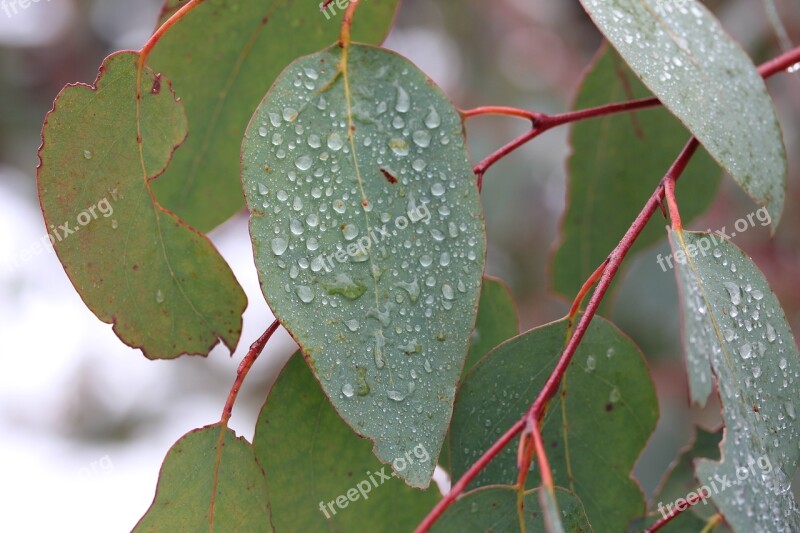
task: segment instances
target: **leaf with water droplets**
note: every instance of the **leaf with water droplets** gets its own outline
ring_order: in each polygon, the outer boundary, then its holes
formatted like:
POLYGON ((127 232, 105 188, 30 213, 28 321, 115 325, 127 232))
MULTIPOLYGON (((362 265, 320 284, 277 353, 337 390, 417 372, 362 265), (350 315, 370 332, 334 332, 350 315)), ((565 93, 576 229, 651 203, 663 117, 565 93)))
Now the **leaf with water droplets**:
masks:
POLYGON ((580 0, 600 30, 645 84, 675 116, 679 118, 715 159, 755 201, 769 209, 773 229, 777 227, 783 208, 786 184, 787 162, 779 123, 764 82, 749 57, 724 30, 718 20, 697 0, 666 1, 662 0, 580 0))
MULTIPOLYGON (((517 506, 518 490, 513 486, 489 486, 480 488, 465 494, 452 504, 431 529, 431 533, 471 533, 524 531, 532 533, 552 533, 552 530, 545 527, 540 501, 539 489, 527 491, 524 496, 522 514, 525 520, 524 529, 520 523, 520 514, 517 506)), ((571 492, 562 488, 556 488, 557 500, 564 532, 575 533, 592 531, 580 500, 571 492)))
POLYGON ((242 149, 243 184, 251 216, 251 234, 263 291, 276 316, 299 343, 316 376, 336 409, 357 433, 374 440, 376 457, 388 464, 422 444, 431 454, 429 463, 417 462, 398 474, 413 486, 427 488, 449 423, 456 388, 475 321, 485 254, 485 230, 475 177, 468 161, 460 115, 437 87, 407 60, 387 51, 354 44, 345 50, 337 46, 296 61, 281 75, 256 112, 246 134, 242 149), (319 82, 314 89, 296 85, 313 71, 319 82), (353 394, 360 368, 368 394, 353 394), (278 134, 282 142, 271 141, 278 134))
MULTIPOLYGON (((552 400, 542 428, 555 484, 572 490, 583 503, 586 514, 595 531, 624 531, 630 519, 645 514, 644 498, 630 474, 634 464, 654 429, 658 415, 658 406, 653 385, 644 360, 636 346, 610 323, 599 317, 595 317, 568 368, 560 393, 552 400)), ((564 347, 568 325, 565 319, 527 332, 502 344, 480 361, 467 376, 458 393, 451 429, 453 477, 457 479, 512 425, 527 411, 552 371, 564 347)), ((517 438, 476 477, 472 487, 515 482, 517 476, 516 454, 517 438)), ((528 488, 538 487, 541 483, 535 466, 528 478, 528 488)))
POLYGON ((45 120, 38 175, 39 197, 46 222, 53 232, 55 249, 67 273, 87 306, 104 322, 114 324, 114 331, 124 343, 142 350, 148 358, 173 358, 183 354, 206 354, 221 340, 232 351, 239 340, 246 297, 227 264, 207 239, 154 201, 150 188, 150 181, 161 174, 176 148, 186 136, 186 118, 167 81, 146 68, 141 72, 141 104, 137 106, 137 53, 121 52, 106 58, 94 87, 79 85, 65 87, 45 120))
POLYGON ((133 530, 137 533, 171 531, 241 531, 264 532, 272 531, 266 479, 251 444, 226 427, 216 424, 189 432, 170 449, 161 468, 155 497, 150 507, 133 530))
MULTIPOLYGON (((191 134, 166 171, 164 178, 154 182, 154 193, 162 204, 201 231, 209 231, 239 211, 243 205, 242 191, 238 181, 238 157, 241 140, 249 119, 264 93, 285 66, 296 58, 328 46, 338 38, 343 10, 334 3, 323 13, 316 2, 266 2, 262 0, 217 0, 201 3, 166 32, 152 51, 147 63, 155 70, 169 75, 186 108, 191 134)), ((380 44, 389 31, 399 0, 370 0, 361 2, 353 29, 353 39, 361 42, 380 44)), ((167 0, 162 9, 161 23, 185 4, 186 0, 167 0)), ((300 82, 305 87, 321 86, 312 68, 300 82)))
MULTIPOLYGON (((567 209, 561 223, 561 240, 552 259, 551 277, 554 290, 571 299, 577 294, 585 281, 606 258, 625 233, 688 139, 689 134, 679 121, 662 107, 623 114, 607 116, 573 124, 570 132, 572 152, 568 160, 568 188, 567 209)), ((574 104, 574 109, 583 109, 651 95, 611 47, 604 46, 585 76, 574 104)), ((704 149, 700 149, 685 171, 677 192, 684 220, 689 221, 705 211, 713 200, 722 174, 704 149)), ((662 217, 653 217, 635 243, 632 252, 639 252, 664 237, 662 217)))
POLYGON ((800 517, 789 484, 796 471, 800 454, 800 438, 796 410, 800 395, 800 356, 781 307, 763 275, 749 258, 733 244, 710 234, 669 230, 670 240, 673 247, 684 320, 684 348, 687 354, 691 399, 703 405, 711 390, 713 374, 722 402, 725 427, 721 463, 705 460, 696 463, 697 477, 702 484, 718 483, 723 476, 734 481, 734 486, 711 496, 733 529, 744 531, 775 531, 800 530, 800 517))
MULTIPOLYGON (((382 464, 372 455, 370 443, 358 437, 337 414, 315 381, 299 351, 286 364, 272 388, 259 416, 253 443, 258 458, 272 487, 279 488, 270 492, 272 523, 276 531, 411 531, 441 497, 436 485, 423 492, 409 487, 391 475, 391 468, 382 464)), ((353 381, 344 385, 345 394, 363 396, 369 393, 365 371, 356 375, 353 381)), ((428 455, 425 447, 418 447, 399 459, 398 468, 405 467, 401 462, 421 461, 428 455)))

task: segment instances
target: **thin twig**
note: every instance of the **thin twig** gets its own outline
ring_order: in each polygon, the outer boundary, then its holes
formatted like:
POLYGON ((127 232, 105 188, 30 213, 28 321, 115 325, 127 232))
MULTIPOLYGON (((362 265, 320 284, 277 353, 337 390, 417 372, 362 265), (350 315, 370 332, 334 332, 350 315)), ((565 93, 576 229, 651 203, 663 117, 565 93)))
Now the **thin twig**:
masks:
POLYGON ((244 380, 255 362, 272 336, 278 328, 280 324, 278 320, 275 320, 260 337, 251 345, 250 349, 240 364, 237 371, 237 376, 230 391, 221 416, 221 423, 226 426, 232 414, 232 409, 244 380))

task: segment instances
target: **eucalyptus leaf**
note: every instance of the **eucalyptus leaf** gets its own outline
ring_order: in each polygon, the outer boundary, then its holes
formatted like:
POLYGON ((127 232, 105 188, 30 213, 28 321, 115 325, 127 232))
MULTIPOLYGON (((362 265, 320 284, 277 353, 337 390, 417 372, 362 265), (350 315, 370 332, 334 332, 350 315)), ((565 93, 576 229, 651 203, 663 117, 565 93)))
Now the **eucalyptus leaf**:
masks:
MULTIPOLYGON (((435 484, 425 492, 409 487, 392 475, 391 468, 381 464, 372 454, 369 441, 359 438, 340 418, 316 383, 299 351, 288 362, 270 391, 269 396, 259 416, 253 443, 258 459, 264 467, 269 485, 273 527, 276 532, 315 531, 374 531, 406 533, 414 529, 441 497, 435 484)), ((424 459, 426 450, 418 448, 410 454, 411 460, 424 459)))
MULTIPOLYGON (((629 521, 645 513, 644 497, 630 474, 634 464, 654 429, 658 415, 658 406, 653 385, 643 358, 635 345, 609 322, 597 316, 592 322, 568 368, 560 392, 551 402, 542 427, 542 434, 556 485, 570 489, 583 503, 586 514, 595 531, 625 531, 629 521)), ((528 410, 554 368, 567 340, 568 320, 564 319, 527 332, 500 345, 477 364, 459 389, 451 429, 453 479, 457 479, 512 425, 528 410)), ((472 487, 515 482, 518 474, 516 456, 519 440, 515 439, 474 480, 472 487)), ((528 488, 537 488, 541 483, 536 467, 528 476, 528 488)))
POLYGON ((684 330, 684 346, 688 360, 691 399, 704 404, 715 378, 722 402, 725 427, 721 462, 702 460, 696 463, 697 478, 702 484, 711 488, 711 497, 735 531, 800 531, 800 517, 790 486, 800 458, 800 439, 796 410, 800 397, 800 356, 780 304, 760 271, 744 253, 731 243, 711 234, 669 230, 683 310, 684 330))
MULTIPOLYGON (((510 486, 486 486, 467 493, 454 503, 431 528, 431 533, 482 533, 486 532, 501 533, 515 533, 521 531, 532 533, 552 533, 552 529, 546 529, 539 500, 539 493, 542 489, 528 490, 523 497, 524 507, 522 513, 525 522, 523 527, 520 523, 521 518, 517 507, 518 499, 518 489, 510 486)), ((563 524, 563 531, 571 533, 592 531, 580 501, 573 493, 565 489, 556 487, 556 494, 563 524)))
MULTIPOLYGON (((238 157, 241 140, 250 117, 266 91, 281 71, 294 59, 329 45, 338 39, 343 10, 339 1, 323 13, 317 1, 213 0, 200 3, 165 33, 155 46, 148 60, 152 68, 169 76, 186 109, 191 134, 162 177, 154 183, 154 192, 161 203, 200 231, 209 231, 232 216, 243 207, 242 191, 238 181, 238 157)), ((399 0, 362 0, 352 32, 354 40, 378 45, 389 31, 399 0)), ((185 4, 186 0, 167 0, 162 10, 161 24, 185 4)))
POLYGON ((188 531, 241 531, 264 532, 272 531, 266 481, 263 471, 257 461, 252 446, 244 438, 237 438, 233 432, 226 427, 216 424, 190 432, 179 440, 168 452, 161 470, 155 498, 151 506, 133 530, 137 532, 188 531))
POLYGON ((221 340, 232 352, 239 340, 247 298, 228 266, 208 239, 154 201, 150 182, 164 171, 177 147, 187 135, 185 111, 172 92, 168 81, 146 68, 139 73, 137 53, 119 52, 105 59, 94 86, 69 85, 60 93, 44 124, 37 183, 44 218, 53 235, 54 247, 69 277, 87 306, 104 322, 113 324, 117 337, 130 346, 141 349, 148 358, 175 358, 183 353, 205 355, 221 340))
MULTIPOLYGON (((628 229, 690 136, 682 124, 663 108, 653 108, 630 113, 612 115, 572 124, 570 136, 572 151, 568 161, 568 187, 567 208, 561 223, 561 240, 552 259, 552 285, 556 291, 570 299, 576 295, 585 281, 607 257, 628 229)), ((650 92, 636 77, 612 48, 604 46, 585 75, 574 103, 574 109, 584 109, 621 101, 652 96, 650 92)), ((704 149, 700 149, 686 169, 677 190, 683 218, 687 222, 706 211, 713 200, 722 174, 704 149)), ((632 248, 631 253, 639 252, 663 238, 664 220, 658 215, 648 223, 632 248)))
POLYGON ((756 202, 767 207, 771 216, 773 229, 777 227, 783 208, 786 184, 787 162, 779 122, 764 82, 750 58, 725 31, 719 22, 701 2, 692 0, 580 0, 584 7, 600 30, 644 83, 675 116, 679 118, 715 159, 756 202))
POLYGON ((389 464, 421 445, 430 453, 430 462, 416 462, 398 474, 413 486, 427 488, 449 423, 455 392, 475 322, 485 256, 485 228, 475 179, 467 156, 460 115, 431 80, 405 59, 385 50, 354 44, 347 48, 336 46, 294 62, 279 78, 257 110, 246 133, 242 153, 243 184, 251 216, 251 233, 263 292, 275 314, 299 344, 309 364, 337 411, 358 434, 374 440, 376 457, 389 464))

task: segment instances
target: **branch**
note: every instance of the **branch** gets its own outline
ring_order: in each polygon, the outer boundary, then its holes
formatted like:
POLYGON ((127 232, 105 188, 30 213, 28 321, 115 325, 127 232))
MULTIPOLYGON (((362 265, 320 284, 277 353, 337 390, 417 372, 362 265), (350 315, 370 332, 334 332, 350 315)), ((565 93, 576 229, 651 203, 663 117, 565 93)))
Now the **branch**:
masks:
POLYGON ((173 26, 182 19, 192 10, 205 0, 190 0, 159 27, 145 44, 140 51, 139 64, 140 70, 144 65, 147 58, 154 47, 164 34, 173 26))
MULTIPOLYGON (((461 112, 463 119, 484 115, 504 115, 530 119, 533 125, 531 130, 521 135, 485 158, 474 167, 473 171, 478 177, 478 189, 481 190, 483 177, 490 167, 506 156, 550 129, 562 125, 595 118, 660 106, 661 102, 655 97, 646 98, 611 104, 555 115, 548 115, 521 109, 496 106, 481 107, 461 112)), ((759 66, 758 71, 765 78, 786 70, 795 65, 800 64, 800 48, 795 48, 759 66)))
POLYGON ((233 407, 243 382, 258 357, 264 349, 265 346, 280 325, 279 321, 275 320, 262 335, 262 336, 251 345, 250 349, 242 361, 237 371, 237 376, 230 391, 221 416, 221 423, 226 426, 231 417, 233 407))

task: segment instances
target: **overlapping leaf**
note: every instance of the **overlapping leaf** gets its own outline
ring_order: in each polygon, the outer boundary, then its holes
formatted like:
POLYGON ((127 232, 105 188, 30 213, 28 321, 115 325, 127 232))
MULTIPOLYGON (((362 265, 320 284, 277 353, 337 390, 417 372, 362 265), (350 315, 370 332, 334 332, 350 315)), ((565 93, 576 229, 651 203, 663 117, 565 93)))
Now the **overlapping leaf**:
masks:
POLYGON ((281 75, 253 117, 243 144, 243 182, 251 216, 251 233, 263 291, 277 317, 299 343, 316 376, 341 416, 360 434, 374 440, 377 457, 388 464, 420 445, 430 452, 430 463, 415 463, 399 474, 412 486, 427 487, 451 416, 453 399, 475 320, 485 256, 485 230, 475 179, 469 163, 459 114, 429 79, 408 61, 387 51, 354 44, 345 50, 336 46, 295 62, 281 75))
MULTIPOLYGON (((315 381, 299 351, 286 365, 272 389, 259 417, 254 442, 256 454, 265 470, 269 486, 273 525, 276 532, 313 531, 387 531, 407 532, 414 529, 440 497, 436 485, 424 492, 410 488, 392 476, 391 468, 379 463, 371 453, 370 443, 356 436, 337 414, 315 381)), ((428 450, 417 448, 401 461, 418 461, 425 458, 428 450)))
MULTIPOLYGON (((545 526, 538 496, 539 489, 528 491, 524 497, 524 509, 522 513, 525 522, 523 528, 520 524, 521 517, 517 507, 518 492, 514 487, 502 486, 488 486, 477 489, 466 494, 450 507, 434 525, 431 531, 437 533, 457 533, 512 532, 525 531, 531 533, 550 531, 545 526)), ((570 492, 559 487, 556 492, 564 530, 569 533, 587 532, 592 531, 580 501, 570 492)))
POLYGON ((786 154, 777 117, 763 81, 749 57, 725 32, 718 21, 701 2, 694 0, 669 1, 659 0, 581 0, 582 4, 600 30, 645 84, 675 116, 679 118, 715 159, 755 201, 768 207, 775 228, 783 210, 787 169, 786 154))
POLYGON ((126 52, 112 55, 104 62, 94 88, 83 85, 68 86, 58 97, 44 124, 38 179, 39 196, 46 223, 51 230, 60 261, 86 304, 102 321, 114 324, 114 332, 128 345, 142 349, 148 358, 174 358, 184 353, 205 355, 220 339, 233 351, 238 341, 246 298, 230 269, 206 237, 196 232, 153 200, 149 182, 164 170, 174 150, 186 136, 186 121, 182 106, 176 100, 167 81, 145 68, 141 74, 141 101, 137 104, 138 54, 126 52))
MULTIPOLYGON (((595 317, 566 373, 561 392, 552 402, 543 426, 543 436, 556 484, 569 489, 579 498, 594 531, 624 531, 631 519, 644 514, 645 504, 640 490, 630 476, 633 465, 655 427, 658 411, 654 388, 642 356, 634 344, 607 321, 595 317)), ((458 394, 451 430, 453 475, 457 479, 514 423, 526 412, 552 371, 563 349, 567 334, 567 321, 563 320, 530 331, 501 345, 480 361, 468 375, 458 394)), ((516 446, 512 443, 476 478, 475 486, 514 482, 517 475, 516 446)), ((530 489, 539 486, 540 480, 534 471, 527 477, 530 489)))
MULTIPOLYGON (((250 117, 265 93, 282 69, 296 58, 328 46, 338 38, 342 11, 336 3, 323 14, 318 7, 319 2, 278 0, 214 0, 198 5, 164 35, 153 50, 148 62, 155 70, 169 75, 186 109, 191 134, 166 171, 164 179, 154 182, 155 195, 162 204, 202 231, 208 231, 227 219, 243 206, 238 165, 241 140, 250 117)), ((358 11, 358 23, 353 26, 353 38, 359 41, 378 44, 383 40, 391 24, 399 0, 371 0, 363 2, 358 11)), ((163 10, 162 22, 184 4, 186 0, 167 0, 163 10)))
POLYGON ((703 485, 716 487, 711 498, 736 531, 783 531, 800 530, 800 516, 789 485, 800 458, 800 436, 795 408, 800 400, 800 359, 794 339, 779 303, 759 270, 747 256, 732 244, 709 234, 669 230, 673 248, 684 316, 684 345, 688 360, 691 400, 703 404, 711 389, 713 375, 716 379, 722 402, 725 427, 721 463, 703 459, 696 464, 697 477, 703 485))
MULTIPOLYGON (((683 125, 662 107, 619 115, 613 115, 574 124, 571 130, 572 153, 568 162, 569 179, 567 209, 561 223, 562 239, 554 255, 551 269, 553 289, 569 298, 577 294, 583 283, 616 246, 690 136, 683 125)), ((604 47, 585 76, 574 104, 575 109, 583 109, 651 95, 612 48, 604 47)), ((684 172, 678 192, 683 216, 687 221, 704 212, 713 200, 721 175, 714 161, 701 148, 684 172)), ((638 238, 632 251, 640 250, 663 237, 663 220, 652 220, 638 238)))
POLYGON ((218 424, 193 431, 181 438, 169 451, 160 472, 158 485, 153 503, 134 529, 135 532, 189 531, 241 531, 264 532, 272 531, 265 476, 256 459, 252 445, 242 438, 237 438, 231 430, 218 424))

